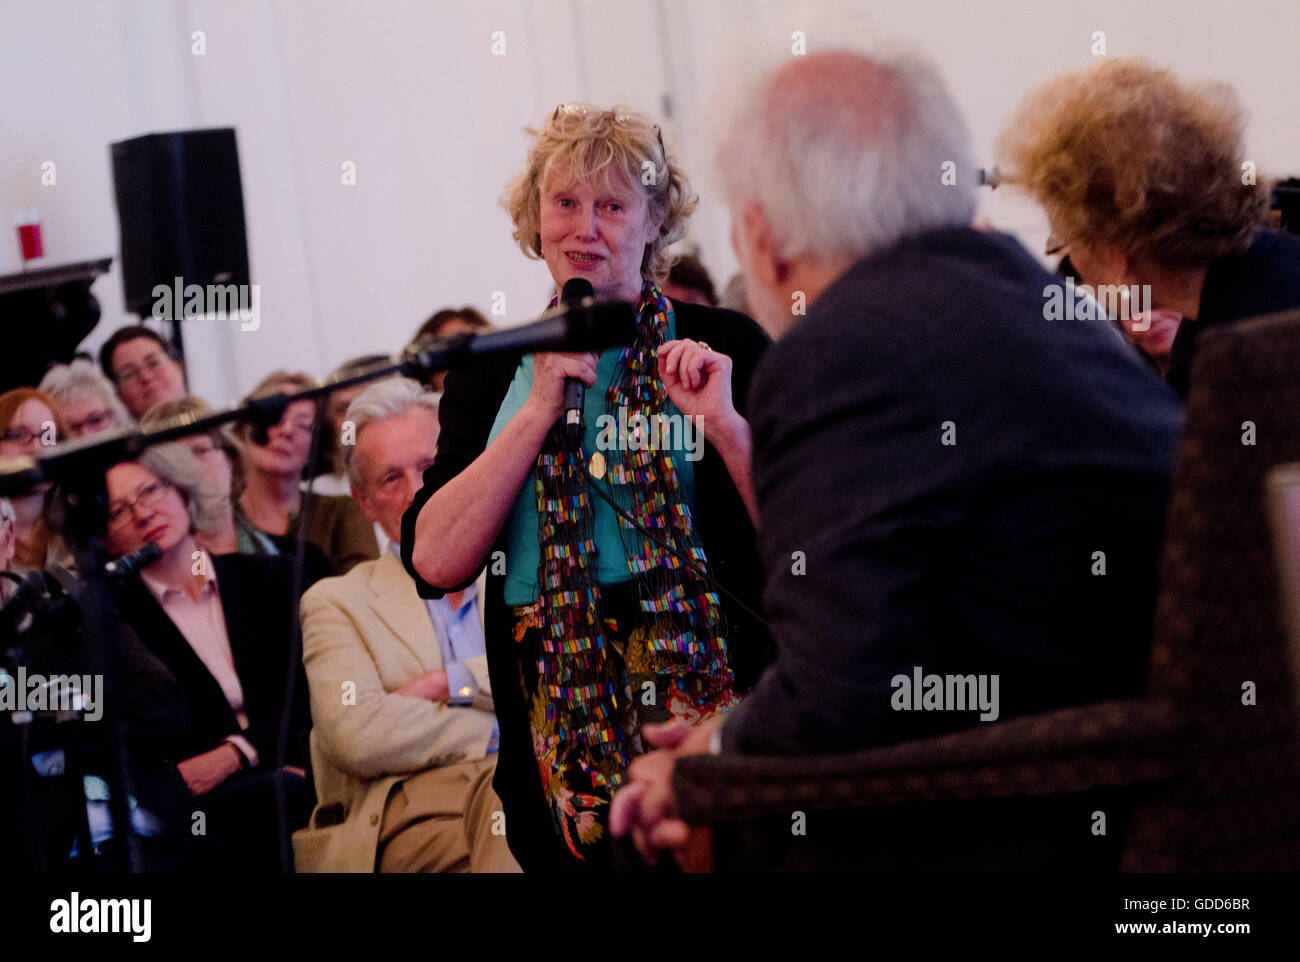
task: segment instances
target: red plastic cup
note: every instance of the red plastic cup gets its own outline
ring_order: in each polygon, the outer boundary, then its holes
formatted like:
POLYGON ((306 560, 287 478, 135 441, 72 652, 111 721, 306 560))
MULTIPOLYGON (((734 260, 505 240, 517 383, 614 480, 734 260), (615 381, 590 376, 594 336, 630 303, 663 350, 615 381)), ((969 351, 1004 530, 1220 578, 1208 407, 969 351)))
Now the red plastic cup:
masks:
POLYGON ((18 229, 22 256, 25 261, 32 260, 44 256, 40 224, 21 225, 18 229))
POLYGON ((42 233, 37 210, 19 211, 14 218, 18 233, 21 256, 24 263, 44 257, 42 233))

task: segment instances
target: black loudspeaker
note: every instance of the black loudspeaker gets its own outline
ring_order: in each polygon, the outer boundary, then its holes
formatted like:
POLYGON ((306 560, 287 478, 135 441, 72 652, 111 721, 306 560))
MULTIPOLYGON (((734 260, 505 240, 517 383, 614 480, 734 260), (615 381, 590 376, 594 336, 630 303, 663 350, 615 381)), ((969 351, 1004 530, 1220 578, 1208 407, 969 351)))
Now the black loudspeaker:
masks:
POLYGON ((125 308, 142 316, 151 316, 156 284, 173 290, 179 276, 183 285, 250 284, 242 189, 235 132, 233 127, 146 135, 110 145, 120 230, 120 246, 125 308))

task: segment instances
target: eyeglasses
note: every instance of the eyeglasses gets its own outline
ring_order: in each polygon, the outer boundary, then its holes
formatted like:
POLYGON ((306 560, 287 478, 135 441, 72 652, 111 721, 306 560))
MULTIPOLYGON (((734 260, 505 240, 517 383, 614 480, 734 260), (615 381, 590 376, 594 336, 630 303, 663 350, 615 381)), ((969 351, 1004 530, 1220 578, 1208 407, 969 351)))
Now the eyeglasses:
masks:
POLYGON ((83 419, 79 421, 67 421, 71 435, 78 436, 84 433, 94 433, 118 423, 116 416, 111 410, 105 409, 100 411, 89 414, 83 419))
POLYGON ((146 509, 155 507, 160 503, 171 485, 164 481, 158 480, 139 489, 134 498, 109 504, 107 519, 109 527, 114 528, 120 527, 134 518, 135 509, 146 509))
MULTIPOLYGON (((116 372, 116 377, 120 386, 135 382, 143 372, 135 365, 125 365, 116 372)), ((166 359, 165 355, 159 352, 154 352, 143 359, 143 367, 152 372, 164 365, 166 359)))
MULTIPOLYGON (((558 120, 561 115, 569 116, 586 117, 592 116, 611 117, 614 123, 626 127, 635 127, 638 119, 629 114, 617 113, 611 110, 602 109, 589 104, 577 103, 560 103, 555 109, 552 116, 552 121, 558 120)), ((666 158, 666 151, 660 126, 655 124, 653 129, 657 137, 661 155, 666 158)))
MULTIPOLYGON (((24 425, 6 428, 0 434, 0 441, 22 444, 28 444, 34 439, 40 439, 46 436, 48 432, 53 431, 53 425, 48 421, 49 427, 32 428, 24 425)), ((61 438, 54 434, 56 444, 61 438)))

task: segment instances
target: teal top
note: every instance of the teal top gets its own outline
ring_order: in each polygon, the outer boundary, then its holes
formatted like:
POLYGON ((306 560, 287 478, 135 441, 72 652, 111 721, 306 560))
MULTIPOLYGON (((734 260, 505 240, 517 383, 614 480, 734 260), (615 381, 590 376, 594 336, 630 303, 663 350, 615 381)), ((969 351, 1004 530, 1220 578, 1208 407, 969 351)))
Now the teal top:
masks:
MULTIPOLYGON (((539 599, 538 571, 539 557, 535 472, 530 473, 507 518, 504 531, 507 550, 504 598, 507 605, 525 605, 539 599)), ((606 395, 616 373, 621 347, 600 354, 595 387, 586 391, 583 410, 585 433, 583 450, 588 460, 598 451, 612 461, 609 449, 620 428, 626 428, 627 415, 607 412, 606 395)), ((669 402, 665 406, 668 428, 657 433, 672 453, 682 496, 691 513, 695 514, 695 487, 694 462, 703 454, 703 434, 669 402)), ((597 583, 608 585, 631 581, 617 515, 599 495, 591 495, 594 514, 593 529, 597 555, 597 583)), ((533 379, 533 355, 522 359, 499 410, 488 439, 490 445, 521 408, 530 393, 533 379)), ((675 312, 668 312, 667 340, 675 339, 675 312)), ((605 477, 606 493, 612 493, 605 477)))

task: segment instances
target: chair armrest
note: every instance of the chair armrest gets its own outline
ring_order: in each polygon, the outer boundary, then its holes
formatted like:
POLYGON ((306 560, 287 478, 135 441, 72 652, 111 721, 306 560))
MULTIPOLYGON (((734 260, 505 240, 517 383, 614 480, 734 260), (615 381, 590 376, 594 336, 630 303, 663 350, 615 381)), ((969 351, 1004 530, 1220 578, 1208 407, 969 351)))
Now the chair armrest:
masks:
POLYGON ((678 816, 691 825, 736 821, 795 810, 843 809, 921 801, 1059 795, 1168 779, 1190 770, 1189 754, 1195 722, 1173 708, 1172 701, 1133 699, 1098 703, 1016 718, 936 737, 834 755, 784 757, 731 754, 683 756, 675 766, 673 780, 678 816))

